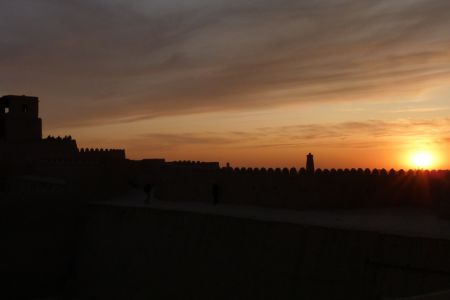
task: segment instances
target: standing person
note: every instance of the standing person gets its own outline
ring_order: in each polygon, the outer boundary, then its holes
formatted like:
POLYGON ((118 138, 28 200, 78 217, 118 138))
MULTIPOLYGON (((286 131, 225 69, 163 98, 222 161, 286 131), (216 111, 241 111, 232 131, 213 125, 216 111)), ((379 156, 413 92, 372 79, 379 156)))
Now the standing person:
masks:
POLYGON ((144 192, 145 192, 147 196, 145 202, 147 204, 149 204, 152 197, 153 185, 151 184, 146 184, 144 187, 144 192))
POLYGON ((219 185, 217 183, 213 183, 212 187, 213 203, 214 205, 218 204, 220 189, 219 185))

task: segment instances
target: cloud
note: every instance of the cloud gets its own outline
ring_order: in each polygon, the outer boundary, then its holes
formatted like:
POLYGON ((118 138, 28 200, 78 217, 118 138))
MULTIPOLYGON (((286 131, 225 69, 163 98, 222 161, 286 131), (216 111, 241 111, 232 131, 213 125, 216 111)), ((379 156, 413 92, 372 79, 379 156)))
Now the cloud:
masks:
POLYGON ((417 108, 412 108, 398 109, 388 110, 384 112, 391 113, 423 113, 441 111, 445 111, 450 109, 449 107, 421 107, 417 108))
POLYGON ((330 0, 316 1, 272 0, 250 1, 227 0, 165 1, 80 0, 68 1, 46 0, 0 1, 0 66, 0 93, 32 94, 40 96, 51 126, 127 121, 196 112, 251 109, 301 103, 339 101, 360 101, 389 94, 407 94, 422 90, 431 83, 448 80, 450 76, 450 2, 443 0, 382 1, 362 0, 330 0))
POLYGON ((238 149, 299 148, 304 147, 351 148, 375 148, 394 145, 399 146, 403 143, 409 143, 417 140, 425 140, 429 143, 448 144, 450 131, 450 118, 445 119, 400 119, 392 121, 372 120, 361 122, 350 122, 315 124, 303 124, 292 126, 270 127, 258 128, 254 130, 236 132, 232 131, 212 132, 189 132, 165 134, 153 133, 146 134, 140 137, 144 144, 151 145, 159 150, 168 150, 198 147, 205 149, 238 149))
POLYGON ((209 133, 203 133, 199 134, 193 133, 180 133, 172 134, 150 133, 150 134, 141 135, 140 139, 156 144, 159 149, 170 149, 177 148, 185 146, 198 146, 196 145, 205 146, 224 145, 229 143, 236 142, 237 139, 232 137, 224 137, 219 135, 217 136, 213 134, 209 133))

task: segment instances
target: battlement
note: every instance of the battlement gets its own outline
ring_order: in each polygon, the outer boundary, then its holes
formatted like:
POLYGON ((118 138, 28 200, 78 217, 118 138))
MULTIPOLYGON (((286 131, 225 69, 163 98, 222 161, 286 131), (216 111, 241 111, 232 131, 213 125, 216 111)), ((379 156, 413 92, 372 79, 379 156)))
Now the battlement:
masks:
POLYGON ((177 161, 167 162, 166 161, 165 166, 175 168, 182 168, 205 169, 216 170, 220 169, 220 166, 218 162, 212 162, 192 161, 188 161, 184 160, 186 161, 177 161))
POLYGON ((94 149, 90 148, 82 149, 78 149, 76 142, 70 135, 62 137, 59 136, 55 137, 50 135, 42 140, 42 122, 39 116, 39 101, 38 97, 21 96, 7 95, 0 98, 0 146, 0 160, 7 162, 27 162, 27 163, 39 161, 64 161, 79 160, 98 161, 125 160, 125 150, 121 149, 94 149))
POLYGON ((224 173, 235 174, 260 175, 275 175, 294 176, 323 177, 327 176, 331 177, 340 176, 352 176, 391 177, 420 176, 435 177, 450 176, 450 171, 446 170, 413 170, 411 169, 406 171, 402 169, 398 170, 392 169, 389 170, 385 169, 370 169, 368 168, 364 169, 360 168, 344 169, 315 169, 313 173, 309 173, 306 168, 301 168, 297 169, 293 167, 291 168, 265 168, 237 167, 233 168, 229 167, 223 167, 219 169, 224 173))
POLYGON ((50 135, 43 139, 43 141, 49 142, 62 143, 70 141, 75 141, 70 135, 68 136, 61 137, 59 136, 55 137, 51 135, 50 135))
POLYGON ((78 156, 80 160, 96 160, 100 161, 107 160, 124 160, 126 159, 125 150, 123 149, 118 149, 88 148, 81 148, 78 152, 78 156))
POLYGON ((202 163, 183 161, 171 165, 180 167, 163 168, 154 173, 150 167, 140 180, 152 184, 155 188, 158 199, 172 201, 214 202, 237 205, 252 205, 288 209, 322 209, 345 208, 386 207, 393 206, 412 206, 434 208, 445 207, 450 190, 450 171, 444 170, 418 170, 354 169, 315 169, 313 173, 309 173, 305 168, 235 168, 227 167, 206 169, 184 166, 202 166, 202 163))

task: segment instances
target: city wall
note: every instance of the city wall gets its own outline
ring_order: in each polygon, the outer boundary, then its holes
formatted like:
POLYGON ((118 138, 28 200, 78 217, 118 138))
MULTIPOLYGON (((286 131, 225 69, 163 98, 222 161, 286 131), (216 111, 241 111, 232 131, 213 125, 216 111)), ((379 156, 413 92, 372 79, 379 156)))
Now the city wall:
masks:
POLYGON ((6 276, 0 297, 26 299, 266 299, 381 299, 416 295, 450 289, 450 240, 405 236, 357 230, 351 230, 214 215, 191 212, 105 204, 90 204, 61 188, 64 182, 41 178, 40 183, 32 178, 22 178, 12 183, 26 190, 33 188, 25 197, 18 191, 7 205, 1 200, 1 224, 4 229, 0 269, 6 276))
POLYGON ((438 209, 447 203, 450 192, 450 171, 413 171, 359 170, 318 170, 313 174, 309 174, 303 169, 233 169, 229 168, 215 169, 181 168, 162 167, 157 170, 147 170, 139 175, 142 184, 148 183, 154 186, 154 192, 156 197, 162 200, 173 201, 193 201, 213 203, 215 201, 219 203, 249 205, 296 209, 320 209, 392 206, 424 206, 438 209))
POLYGON ((125 150, 121 149, 102 149, 94 148, 96 149, 90 148, 81 148, 78 152, 78 158, 81 160, 101 161, 104 160, 125 160, 126 158, 125 154, 125 150))
POLYGON ((70 160, 81 161, 98 161, 96 162, 126 160, 125 150, 121 149, 112 149, 84 148, 78 149, 76 141, 70 137, 54 137, 50 136, 39 141, 25 142, 8 142, 0 141, 0 161, 12 162, 16 164, 25 163, 33 163, 44 160, 55 161, 66 161, 70 160))
POLYGON ((82 239, 78 242, 80 255, 73 288, 79 298, 138 299, 260 299, 383 299, 387 297, 409 296, 443 290, 450 288, 450 260, 447 254, 450 250, 450 241, 437 239, 408 237, 372 232, 328 228, 295 224, 253 220, 224 216, 185 212, 160 210, 148 207, 129 207, 106 205, 91 205, 86 216, 82 239))

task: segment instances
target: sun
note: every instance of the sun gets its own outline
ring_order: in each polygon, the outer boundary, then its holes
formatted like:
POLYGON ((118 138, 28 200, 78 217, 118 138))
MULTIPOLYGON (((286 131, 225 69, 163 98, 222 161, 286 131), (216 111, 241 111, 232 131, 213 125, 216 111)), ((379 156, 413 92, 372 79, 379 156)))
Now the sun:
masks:
POLYGON ((426 169, 431 167, 434 163, 434 158, 432 153, 430 152, 416 152, 411 156, 411 160, 412 164, 415 168, 422 169, 426 169))

